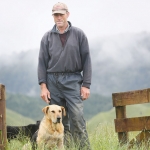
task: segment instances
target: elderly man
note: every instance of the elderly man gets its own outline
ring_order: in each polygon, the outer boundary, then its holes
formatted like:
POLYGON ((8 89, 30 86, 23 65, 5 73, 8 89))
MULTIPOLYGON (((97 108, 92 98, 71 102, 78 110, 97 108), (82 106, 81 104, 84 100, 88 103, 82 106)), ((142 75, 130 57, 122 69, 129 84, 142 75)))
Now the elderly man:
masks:
POLYGON ((55 104, 59 105, 64 106, 67 111, 67 116, 63 118, 63 123, 65 128, 65 132, 70 131, 75 142, 79 142, 79 149, 91 150, 90 145, 88 138, 88 135, 86 129, 86 124, 83 115, 83 100, 87 100, 90 94, 91 76, 91 61, 89 49, 88 41, 86 36, 82 30, 76 27, 72 26, 71 22, 67 21, 69 16, 69 12, 67 6, 63 3, 59 2, 53 6, 52 11, 52 15, 54 19, 55 25, 50 31, 46 32, 41 41, 39 56, 38 69, 38 79, 41 89, 41 98, 46 102, 51 104, 55 104))

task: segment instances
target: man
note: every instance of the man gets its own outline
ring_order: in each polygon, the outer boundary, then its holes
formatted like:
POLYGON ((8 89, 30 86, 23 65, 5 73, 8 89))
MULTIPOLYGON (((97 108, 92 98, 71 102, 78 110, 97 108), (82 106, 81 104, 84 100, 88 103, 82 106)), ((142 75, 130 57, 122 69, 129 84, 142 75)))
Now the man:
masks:
POLYGON ((63 118, 63 123, 65 128, 65 132, 70 131, 72 135, 74 140, 80 145, 80 149, 86 149, 86 150, 90 149, 90 146, 86 129, 86 125, 85 121, 83 117, 83 100, 87 100, 90 94, 91 74, 91 62, 88 41, 86 36, 82 30, 75 27, 67 20, 69 16, 69 12, 67 6, 63 3, 59 2, 53 6, 52 13, 54 20, 55 24, 51 31, 46 32, 41 41, 40 51, 39 55, 38 72, 38 79, 41 89, 41 98, 47 103, 60 105, 65 107, 68 115, 63 118))

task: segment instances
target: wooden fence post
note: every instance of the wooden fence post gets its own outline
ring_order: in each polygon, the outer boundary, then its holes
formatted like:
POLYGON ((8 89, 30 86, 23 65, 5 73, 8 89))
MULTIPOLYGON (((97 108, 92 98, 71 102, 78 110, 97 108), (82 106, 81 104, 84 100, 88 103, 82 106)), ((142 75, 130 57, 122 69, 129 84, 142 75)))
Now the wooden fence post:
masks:
POLYGON ((150 88, 146 89, 139 90, 124 92, 116 93, 112 93, 113 105, 115 107, 116 113, 116 119, 114 120, 115 124, 115 129, 118 134, 118 138, 120 145, 122 145, 126 143, 128 143, 129 139, 128 132, 133 131, 140 131, 140 133, 135 137, 137 138, 133 139, 129 142, 129 147, 127 148, 133 148, 131 147, 135 144, 134 143, 140 144, 139 143, 145 142, 145 146, 149 148, 150 144, 148 144, 148 142, 150 139, 150 116, 137 117, 127 118, 126 113, 126 106, 129 105, 139 104, 146 103, 150 103, 150 88))
POLYGON ((0 150, 5 150, 6 148, 7 137, 6 130, 6 103, 5 99, 6 101, 5 96, 5 86, 1 84, 0 85, 0 150))
MULTIPOLYGON (((116 119, 119 119, 126 118, 126 106, 120 106, 116 107, 116 119)), ((120 145, 122 145, 128 142, 129 141, 128 132, 118 132, 118 137, 120 145)))

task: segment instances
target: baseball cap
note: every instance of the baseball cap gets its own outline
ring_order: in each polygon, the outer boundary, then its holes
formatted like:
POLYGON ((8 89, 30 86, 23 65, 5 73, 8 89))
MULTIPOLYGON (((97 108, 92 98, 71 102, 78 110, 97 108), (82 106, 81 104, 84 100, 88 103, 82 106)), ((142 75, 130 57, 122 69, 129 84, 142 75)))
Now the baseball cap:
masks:
POLYGON ((68 8, 66 4, 59 2, 55 4, 52 9, 52 14, 58 13, 63 14, 65 14, 68 10, 68 8))

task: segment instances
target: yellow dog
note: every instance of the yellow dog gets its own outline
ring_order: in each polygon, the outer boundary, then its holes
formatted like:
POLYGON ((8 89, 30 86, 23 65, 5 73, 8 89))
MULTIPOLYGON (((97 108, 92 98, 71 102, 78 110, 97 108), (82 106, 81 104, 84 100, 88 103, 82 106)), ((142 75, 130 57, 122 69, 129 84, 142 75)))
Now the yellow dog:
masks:
POLYGON ((45 107, 44 107, 42 111, 43 111, 45 115, 40 124, 38 133, 37 138, 37 142, 38 148, 43 149, 45 148, 50 149, 57 147, 59 149, 64 149, 63 138, 64 140, 64 127, 62 123, 62 115, 66 116, 65 108, 61 106, 55 105, 50 105, 45 107))

